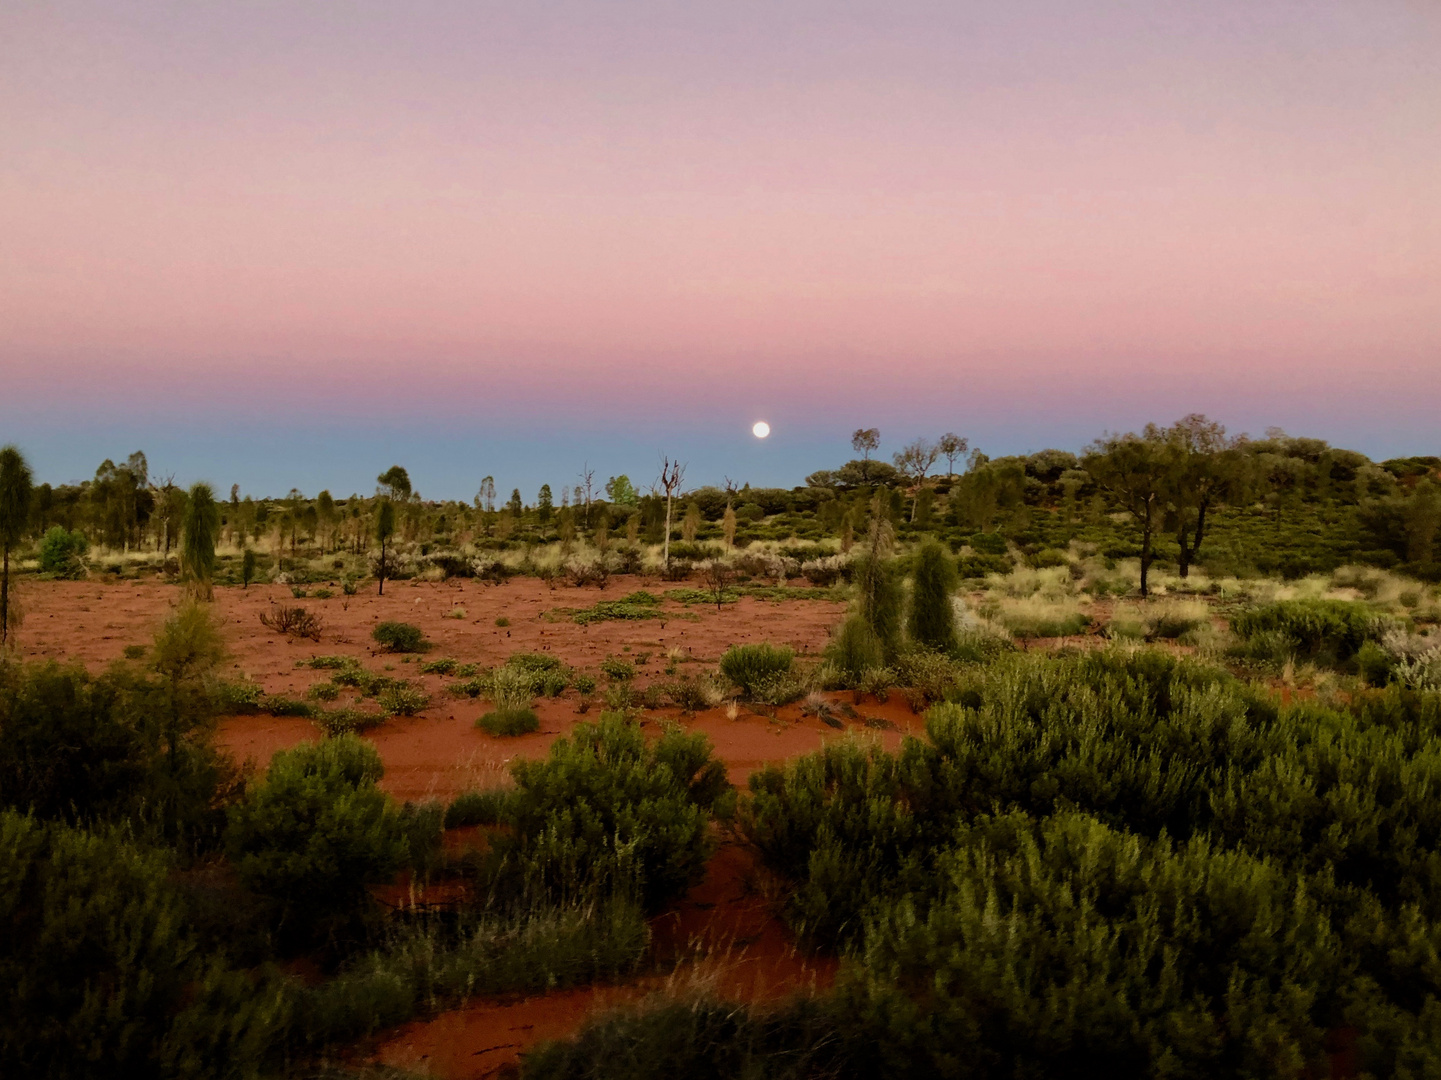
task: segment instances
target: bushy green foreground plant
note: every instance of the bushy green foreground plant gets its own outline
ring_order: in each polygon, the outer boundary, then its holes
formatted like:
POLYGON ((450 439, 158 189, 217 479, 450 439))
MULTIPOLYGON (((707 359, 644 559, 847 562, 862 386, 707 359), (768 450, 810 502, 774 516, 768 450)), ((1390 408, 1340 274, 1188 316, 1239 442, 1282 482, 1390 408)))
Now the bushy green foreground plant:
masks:
POLYGON ((788 917, 808 941, 850 952, 861 965, 840 996, 853 1044, 848 1069, 879 1068, 914 1076, 1316 1075, 1333 1032, 1353 1028, 1362 1067, 1375 1075, 1426 1075, 1441 1067, 1441 972, 1431 959, 1441 939, 1441 697, 1400 690, 1362 691, 1347 708, 1313 705, 1286 709, 1221 670, 1151 652, 1049 659, 1022 656, 979 671, 957 703, 928 713, 929 742, 908 739, 896 755, 851 741, 755 775, 740 824, 769 867, 789 883, 788 917))
POLYGON ((220 957, 207 954, 189 923, 186 899, 173 880, 174 864, 168 853, 139 845, 119 833, 93 834, 4 810, 0 819, 0 973, 0 1074, 16 1077, 119 1078, 255 1077, 276 1057, 287 1032, 290 994, 277 978, 234 971, 220 957))
POLYGON ((714 844, 707 827, 712 813, 727 813, 733 797, 722 763, 712 759, 706 736, 673 730, 648 744, 637 724, 622 715, 606 713, 595 723, 578 723, 568 738, 556 740, 546 760, 518 760, 511 765, 517 788, 507 801, 506 812, 514 833, 496 838, 497 850, 521 866, 529 888, 562 900, 578 889, 635 895, 652 911, 697 881, 714 844))
POLYGON ((1390 620, 1377 616, 1368 605, 1357 602, 1318 600, 1290 600, 1258 606, 1241 612, 1231 622, 1231 629, 1240 642, 1234 653, 1238 658, 1279 665, 1289 660, 1306 660, 1332 667, 1347 667, 1367 642, 1379 641, 1392 624, 1390 620))
POLYGON ((794 650, 787 646, 774 646, 768 643, 732 646, 720 659, 720 672, 740 689, 743 696, 750 700, 764 700, 777 702, 800 695, 800 688, 786 686, 794 661, 794 650))
POLYGON ((409 853, 409 838, 397 807, 374 785, 384 771, 374 746, 349 734, 280 752, 274 757, 263 781, 252 788, 245 800, 231 809, 226 848, 243 885, 274 903, 278 924, 306 943, 365 912, 368 885, 389 881, 409 853))
POLYGON ((393 621, 385 621, 378 624, 372 631, 372 638, 381 646, 391 652, 404 653, 418 652, 425 647, 425 638, 420 628, 408 623, 393 621))

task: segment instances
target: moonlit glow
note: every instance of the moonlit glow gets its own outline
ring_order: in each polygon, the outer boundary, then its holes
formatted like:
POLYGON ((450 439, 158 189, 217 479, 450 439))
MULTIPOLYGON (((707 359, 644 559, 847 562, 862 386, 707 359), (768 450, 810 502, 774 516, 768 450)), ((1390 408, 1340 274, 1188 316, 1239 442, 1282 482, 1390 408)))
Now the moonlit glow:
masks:
POLYGON ((762 439, 766 438, 770 433, 770 425, 764 421, 759 421, 754 424, 752 431, 756 438, 762 439))

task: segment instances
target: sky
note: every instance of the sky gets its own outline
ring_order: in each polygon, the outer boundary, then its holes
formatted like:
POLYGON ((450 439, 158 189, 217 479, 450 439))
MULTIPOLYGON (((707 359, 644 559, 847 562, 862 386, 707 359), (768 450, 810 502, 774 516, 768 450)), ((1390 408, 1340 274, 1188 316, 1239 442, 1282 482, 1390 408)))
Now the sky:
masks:
POLYGON ((1275 425, 1382 456, 1441 453, 1441 5, 1426 0, 1011 0, 1006 3, 813 0, 326 3, 16 2, 0 6, 0 441, 20 444, 44 482, 73 482, 142 447, 156 473, 264 494, 373 491, 377 472, 400 462, 426 497, 469 498, 486 474, 503 490, 573 483, 583 466, 650 484, 663 454, 688 462, 687 483, 787 484, 848 459, 855 427, 880 427, 885 457, 913 438, 955 431, 992 455, 1081 446, 1098 435, 1202 411, 1239 433, 1275 425), (763 443, 748 433, 758 418, 774 429, 763 443))

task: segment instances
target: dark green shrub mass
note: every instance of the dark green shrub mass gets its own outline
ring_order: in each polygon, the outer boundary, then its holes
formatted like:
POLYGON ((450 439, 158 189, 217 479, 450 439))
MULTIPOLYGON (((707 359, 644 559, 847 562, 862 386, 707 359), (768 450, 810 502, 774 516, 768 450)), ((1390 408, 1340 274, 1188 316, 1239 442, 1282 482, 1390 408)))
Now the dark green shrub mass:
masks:
POLYGON ((787 916, 804 939, 854 955, 859 967, 832 999, 845 1074, 980 1077, 1129 1075, 1218 1076, 1325 1075, 1328 1049, 1346 1031, 1365 1075, 1430 1075, 1441 1068, 1441 971, 1428 958, 1441 935, 1441 696, 1392 688, 1358 692, 1347 705, 1278 707, 1272 698, 1217 669, 1153 652, 1056 658, 1012 657, 977 671, 959 705, 938 705, 927 714, 928 740, 907 739, 895 755, 859 742, 834 743, 815 755, 753 774, 740 827, 787 889, 787 916))
POLYGON ((539 718, 532 708, 525 707, 504 707, 485 712, 476 722, 476 726, 495 736, 513 736, 532 733, 539 729, 539 718))
POLYGON ((375 785, 384 770, 373 745, 349 733, 275 754, 267 773, 230 812, 226 849, 243 884, 273 903, 280 926, 307 941, 363 913, 368 904, 367 886, 389 881, 409 853, 406 827, 397 807, 375 785))
POLYGON ((956 646, 955 616, 952 601, 957 585, 956 570, 945 548, 932 539, 922 544, 915 556, 912 594, 907 629, 912 642, 940 652, 951 652, 956 646))
POLYGON ((794 651, 789 647, 760 643, 733 646, 721 656, 720 667, 722 674, 739 688, 747 698, 764 696, 774 683, 790 672, 794 658, 794 651))
POLYGON ((386 621, 378 624, 372 631, 372 639, 390 652, 407 653, 420 651, 424 644, 424 635, 420 628, 408 623, 393 621, 386 621))
POLYGON ((92 1078, 243 1078, 259 1076, 283 1045, 289 1013, 288 991, 277 980, 231 970, 217 957, 207 955, 189 925, 186 900, 173 883, 173 863, 166 852, 140 847, 119 834, 93 834, 6 811, 0 813, 0 992, 0 1075, 15 1077, 92 1078))
POLYGON ((88 549, 88 543, 83 533, 77 530, 69 531, 59 525, 49 528, 41 539, 38 555, 39 567, 42 572, 51 573, 64 577, 82 576, 84 568, 81 561, 88 549))
POLYGON ((1391 623, 1375 615, 1364 603, 1332 600, 1289 600, 1255 607, 1239 613, 1231 622, 1232 630, 1240 640, 1238 655, 1256 660, 1278 660, 1288 655, 1332 666, 1343 666, 1350 663, 1366 642, 1379 640, 1391 623))
POLYGON ((634 895, 652 912, 699 880, 714 843, 709 831, 710 814, 726 810, 733 795, 722 764, 712 759, 708 740, 703 735, 669 731, 648 745, 638 725, 619 714, 603 714, 597 723, 578 723, 570 736, 556 741, 544 761, 518 760, 511 765, 517 788, 507 801, 507 821, 515 828, 512 836, 497 838, 497 846, 522 866, 529 888, 561 899, 577 890, 634 895))

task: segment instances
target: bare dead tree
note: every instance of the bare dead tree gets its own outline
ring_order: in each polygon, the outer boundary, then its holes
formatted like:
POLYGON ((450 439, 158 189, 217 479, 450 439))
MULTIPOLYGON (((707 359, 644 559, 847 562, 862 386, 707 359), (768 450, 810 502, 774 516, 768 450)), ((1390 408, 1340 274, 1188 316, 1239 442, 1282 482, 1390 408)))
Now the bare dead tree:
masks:
POLYGON ((589 466, 587 461, 579 475, 581 482, 576 489, 578 503, 583 498, 584 505, 585 525, 589 529, 590 523, 590 514, 594 490, 593 484, 595 472, 589 466))
POLYGON ((663 456, 657 485, 665 494, 666 502, 665 531, 663 545, 663 566, 669 568, 669 547, 672 523, 672 510, 675 497, 680 493, 686 470, 685 464, 663 456))

